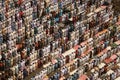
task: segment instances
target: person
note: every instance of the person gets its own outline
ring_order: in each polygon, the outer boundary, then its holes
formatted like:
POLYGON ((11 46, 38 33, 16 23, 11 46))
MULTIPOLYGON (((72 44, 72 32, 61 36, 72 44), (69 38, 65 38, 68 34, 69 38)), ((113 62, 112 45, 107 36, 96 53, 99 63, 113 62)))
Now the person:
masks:
POLYGON ((31 79, 31 80, 35 80, 34 76, 35 77, 34 75, 31 79))
POLYGON ((78 49, 78 56, 82 56, 81 55, 82 52, 80 46, 78 49))
POLYGON ((28 76, 28 71, 25 69, 23 69, 23 76, 24 78, 28 76))
POLYGON ((3 37, 1 33, 0 35, 0 43, 1 45, 3 41, 3 37))

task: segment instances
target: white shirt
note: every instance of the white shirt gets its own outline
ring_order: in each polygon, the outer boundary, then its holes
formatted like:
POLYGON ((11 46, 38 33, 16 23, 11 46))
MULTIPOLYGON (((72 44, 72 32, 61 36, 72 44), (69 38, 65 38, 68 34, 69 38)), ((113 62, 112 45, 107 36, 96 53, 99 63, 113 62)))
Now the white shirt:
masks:
POLYGON ((8 78, 8 80, 14 80, 12 78, 8 78))
POLYGON ((75 41, 75 45, 77 45, 78 44, 78 40, 76 39, 75 41))
POLYGON ((72 59, 72 55, 70 53, 69 57, 69 61, 73 60, 72 59))
POLYGON ((56 46, 58 49, 58 39, 56 42, 56 46))
POLYGON ((29 3, 28 1, 25 5, 25 9, 28 9, 31 5, 30 1, 29 3))
POLYGON ((62 48, 60 48, 58 49, 60 54, 62 53, 62 48))
POLYGON ((2 58, 1 53, 0 55, 0 61, 2 58))
POLYGON ((50 45, 48 45, 47 50, 49 54, 50 51, 50 45))
POLYGON ((47 55, 45 53, 46 49, 45 48, 41 49, 43 50, 43 55, 47 55))
POLYGON ((39 75, 36 75, 35 78, 35 80, 39 80, 38 77, 39 79, 39 75))
POLYGON ((45 1, 41 2, 41 7, 43 10, 44 6, 44 2, 45 1))
POLYGON ((23 70, 25 66, 25 61, 24 59, 21 63, 21 70, 23 70))
POLYGON ((39 76, 39 79, 41 79, 41 74, 37 75, 39 76))

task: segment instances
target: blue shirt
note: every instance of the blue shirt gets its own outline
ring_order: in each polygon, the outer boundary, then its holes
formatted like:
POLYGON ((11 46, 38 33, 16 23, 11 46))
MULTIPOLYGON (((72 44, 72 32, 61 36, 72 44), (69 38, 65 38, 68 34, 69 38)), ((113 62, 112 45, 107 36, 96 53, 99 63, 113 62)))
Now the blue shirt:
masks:
POLYGON ((59 8, 61 9, 63 6, 62 2, 58 3, 59 8))
POLYGON ((60 10, 59 16, 62 16, 63 14, 63 10, 60 10))
POLYGON ((0 44, 2 44, 3 40, 3 36, 0 36, 0 44))

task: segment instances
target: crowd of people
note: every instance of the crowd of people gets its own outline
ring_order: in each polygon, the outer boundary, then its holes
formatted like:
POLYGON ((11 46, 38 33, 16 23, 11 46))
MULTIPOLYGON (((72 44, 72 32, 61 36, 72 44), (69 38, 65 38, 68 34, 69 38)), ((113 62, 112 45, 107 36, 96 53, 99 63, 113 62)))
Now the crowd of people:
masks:
POLYGON ((119 72, 120 66, 120 27, 120 23, 119 18, 113 15, 114 11, 113 12, 111 0, 1 0, 0 3, 0 80, 24 80, 22 79, 29 80, 96 80, 100 80, 105 79, 114 80, 120 76, 119 72))

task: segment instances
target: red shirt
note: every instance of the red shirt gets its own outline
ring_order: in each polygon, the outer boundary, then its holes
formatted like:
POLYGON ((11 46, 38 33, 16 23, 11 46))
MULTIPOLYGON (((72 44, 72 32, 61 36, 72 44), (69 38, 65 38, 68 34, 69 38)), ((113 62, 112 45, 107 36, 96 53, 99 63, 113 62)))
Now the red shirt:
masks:
POLYGON ((22 4, 23 0, 18 0, 17 4, 19 5, 22 4))
POLYGON ((21 19, 21 15, 22 17, 23 15, 24 14, 22 10, 21 12, 20 10, 19 15, 21 19))
POLYGON ((3 62, 0 62, 0 68, 4 66, 3 62))

